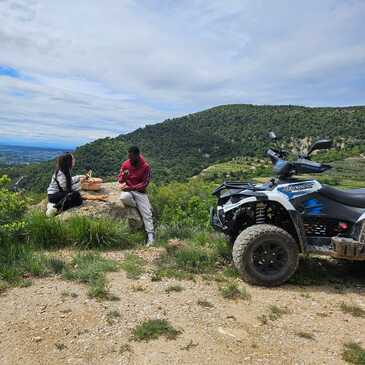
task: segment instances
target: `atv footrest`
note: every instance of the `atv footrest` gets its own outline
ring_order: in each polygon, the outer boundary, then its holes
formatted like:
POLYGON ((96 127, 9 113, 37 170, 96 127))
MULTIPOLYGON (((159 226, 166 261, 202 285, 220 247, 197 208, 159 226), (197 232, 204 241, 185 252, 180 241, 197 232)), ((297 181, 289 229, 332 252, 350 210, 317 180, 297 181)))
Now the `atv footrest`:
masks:
POLYGON ((350 238, 338 237, 332 237, 333 250, 331 253, 332 257, 345 259, 352 260, 360 260, 358 261, 365 260, 365 244, 354 240, 350 238))

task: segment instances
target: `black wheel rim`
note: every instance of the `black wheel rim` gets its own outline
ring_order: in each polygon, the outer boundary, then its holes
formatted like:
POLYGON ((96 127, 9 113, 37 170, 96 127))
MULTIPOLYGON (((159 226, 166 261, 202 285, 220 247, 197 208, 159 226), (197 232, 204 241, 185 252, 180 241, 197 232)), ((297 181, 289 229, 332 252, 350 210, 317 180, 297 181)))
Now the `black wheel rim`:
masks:
POLYGON ((288 262, 288 254, 286 250, 283 245, 278 242, 272 241, 264 241, 255 248, 253 252, 253 263, 257 271, 263 275, 268 276, 272 276, 280 273, 286 266, 288 262))

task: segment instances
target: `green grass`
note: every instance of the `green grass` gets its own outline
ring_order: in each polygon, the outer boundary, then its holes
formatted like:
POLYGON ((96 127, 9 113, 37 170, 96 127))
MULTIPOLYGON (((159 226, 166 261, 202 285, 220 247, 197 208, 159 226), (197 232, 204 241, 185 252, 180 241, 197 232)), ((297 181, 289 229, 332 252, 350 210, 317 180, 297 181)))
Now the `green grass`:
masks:
POLYGON ((139 279, 141 275, 145 272, 144 265, 145 265, 145 261, 140 257, 134 254, 128 254, 124 260, 121 265, 121 267, 127 274, 127 278, 132 279, 139 279))
POLYGON ((39 277, 44 277, 55 273, 58 274, 61 267, 64 267, 65 263, 60 259, 49 257, 37 251, 29 244, 20 243, 13 241, 11 236, 5 235, 0 235, 0 290, 3 291, 10 286, 28 286, 31 282, 28 280, 24 280, 24 276, 39 277))
POLYGON ((192 273, 198 274, 207 272, 213 270, 217 257, 216 253, 213 251, 201 248, 202 247, 187 246, 176 252, 175 256, 176 266, 180 269, 192 273))
POLYGON ((43 213, 37 211, 30 214, 26 217, 25 224, 26 234, 28 242, 36 247, 45 248, 56 248, 66 246, 68 242, 68 239, 64 225, 59 219, 55 218, 50 218, 46 217, 43 213))
POLYGON ((133 247, 140 237, 140 235, 130 232, 126 221, 118 221, 111 219, 93 218, 82 216, 76 216, 72 217, 66 221, 62 221, 57 217, 49 218, 40 212, 33 212, 26 217, 25 222, 25 233, 28 241, 36 247, 45 248, 55 248, 69 246, 74 246, 81 249, 100 248, 117 248, 124 249, 133 247))
POLYGON ((152 320, 148 320, 144 322, 139 325, 134 329, 132 338, 136 341, 148 341, 159 338, 159 337, 164 336, 166 339, 171 340, 175 339, 182 332, 175 329, 167 320, 157 319, 152 320))
POLYGON ((107 299, 111 300, 116 299, 109 294, 107 287, 107 281, 104 273, 108 272, 117 271, 119 267, 117 262, 101 257, 100 254, 92 253, 80 253, 74 257, 72 263, 63 272, 63 277, 68 280, 72 280, 88 284, 89 288, 88 291, 88 295, 93 298, 103 299, 107 299))
POLYGON ((133 244, 130 240, 130 236, 129 229, 126 222, 119 222, 108 219, 95 218, 91 219, 87 217, 80 216, 76 216, 69 219, 66 224, 66 230, 71 244, 81 248, 94 248, 99 247, 106 248, 117 247, 121 249, 129 248, 133 246, 133 244))
POLYGON ((354 317, 365 317, 365 310, 359 306, 354 304, 350 304, 350 305, 343 302, 340 304, 340 308, 343 313, 346 313, 351 315, 354 317))
POLYGON ((184 287, 180 286, 182 285, 176 284, 175 285, 171 285, 166 288, 165 291, 167 293, 176 292, 180 292, 184 290, 184 287))
POLYGON ((343 360, 351 364, 358 365, 365 365, 365 350, 360 344, 353 342, 349 342, 345 344, 344 345, 344 349, 342 355, 343 360))
POLYGON ((236 282, 232 282, 220 287, 220 291, 222 295, 225 299, 238 299, 249 300, 251 297, 246 288, 240 288, 236 282))

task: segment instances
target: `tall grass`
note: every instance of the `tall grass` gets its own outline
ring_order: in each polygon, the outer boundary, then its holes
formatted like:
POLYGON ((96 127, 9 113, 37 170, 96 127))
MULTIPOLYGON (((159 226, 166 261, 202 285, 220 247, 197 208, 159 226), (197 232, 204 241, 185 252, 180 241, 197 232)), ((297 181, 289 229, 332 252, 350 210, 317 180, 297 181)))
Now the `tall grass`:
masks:
POLYGON ((130 240, 130 235, 127 223, 125 222, 117 222, 106 219, 91 219, 87 217, 79 216, 72 217, 65 225, 66 235, 73 245, 83 248, 111 247, 126 248, 130 247, 134 244, 130 240))
POLYGON ((136 233, 130 233, 126 222, 119 222, 111 219, 93 218, 78 216, 73 217, 66 221, 62 221, 57 217, 49 218, 39 212, 34 212, 26 217, 25 224, 25 233, 28 242, 36 247, 49 249, 67 246, 73 246, 84 249, 95 248, 108 248, 117 247, 122 249, 132 247, 136 238, 136 233))
POLYGON ((43 214, 39 212, 33 212, 27 216, 25 220, 25 227, 26 235, 28 242, 32 244, 36 247, 47 248, 52 248, 61 247, 67 245, 67 237, 64 225, 62 223, 59 219, 55 218, 48 218, 43 214))

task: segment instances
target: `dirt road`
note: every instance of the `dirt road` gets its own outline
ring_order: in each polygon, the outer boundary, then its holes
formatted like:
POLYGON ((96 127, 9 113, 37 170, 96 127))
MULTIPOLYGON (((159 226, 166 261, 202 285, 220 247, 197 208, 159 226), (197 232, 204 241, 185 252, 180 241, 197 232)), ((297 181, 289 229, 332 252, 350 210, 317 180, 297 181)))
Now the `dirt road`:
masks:
POLYGON ((241 281, 240 285, 246 287, 251 296, 250 300, 225 300, 219 291, 219 283, 198 278, 195 282, 170 279, 154 282, 147 273, 138 280, 128 279, 124 271, 108 274, 110 292, 119 297, 120 301, 100 301, 88 298, 86 286, 57 278, 35 279, 31 287, 10 289, 0 296, 0 365, 83 364, 210 364, 345 364, 342 358, 343 344, 349 341, 361 342, 365 346, 365 318, 357 318, 341 310, 340 305, 344 302, 365 309, 365 283, 358 280, 352 286, 340 287, 336 284, 302 287, 294 285, 288 285, 272 289, 252 287, 241 281), (161 338, 147 342, 134 341, 131 337, 133 329, 146 319, 166 319, 182 333, 174 341, 161 338), (183 291, 166 293, 166 288, 177 283, 183 287, 183 291), (275 306, 281 310, 275 316, 275 306))

